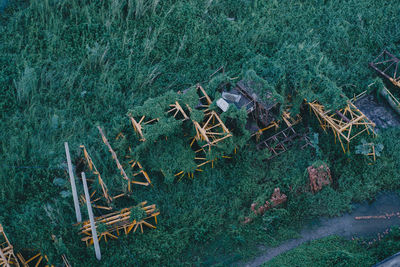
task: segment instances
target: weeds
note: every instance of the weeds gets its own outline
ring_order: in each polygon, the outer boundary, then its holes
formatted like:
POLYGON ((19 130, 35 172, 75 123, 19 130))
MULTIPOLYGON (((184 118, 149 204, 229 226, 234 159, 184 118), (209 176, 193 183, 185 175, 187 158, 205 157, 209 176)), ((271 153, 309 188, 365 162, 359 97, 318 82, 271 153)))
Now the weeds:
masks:
MULTIPOLYGON (((95 125, 100 124, 106 129, 114 129, 126 120, 126 111, 170 90, 179 91, 206 79, 223 64, 228 77, 243 77, 247 73, 253 73, 262 79, 263 86, 274 89, 283 103, 289 93, 293 99, 293 113, 298 112, 302 99, 318 99, 331 108, 342 105, 341 93, 350 96, 362 92, 376 75, 366 65, 385 46, 395 53, 400 54, 400 6, 395 2, 362 0, 338 1, 247 1, 227 0, 223 1, 93 0, 62 0, 11 1, 0 13, 0 158, 0 217, 16 248, 31 247, 45 251, 53 262, 57 262, 60 254, 50 237, 51 233, 62 239, 64 249, 72 265, 96 265, 90 250, 80 241, 72 224, 74 216, 71 199, 60 197, 60 189, 52 183, 55 177, 65 177, 61 166, 64 161, 63 142, 68 140, 74 158, 79 157, 78 146, 83 143, 99 153, 94 160, 101 161, 109 156, 102 147, 95 125), (44 204, 48 212, 61 217, 57 225, 45 219, 44 204)), ((120 239, 102 246, 104 265, 112 263, 147 265, 183 265, 223 263, 229 264, 241 257, 254 253, 253 244, 260 242, 269 245, 286 237, 308 219, 322 215, 333 215, 348 209, 350 202, 373 198, 382 189, 395 190, 399 188, 399 155, 398 130, 384 130, 378 142, 385 146, 381 156, 374 165, 359 164, 361 155, 343 155, 328 135, 320 131, 312 116, 308 120, 318 134, 320 153, 317 159, 313 152, 293 150, 268 163, 256 159, 264 157, 251 144, 243 148, 232 158, 216 162, 215 168, 205 171, 193 180, 167 184, 158 172, 151 173, 155 187, 135 191, 134 201, 146 200, 157 205, 161 212, 158 229, 120 239), (287 212, 276 212, 274 220, 281 223, 281 230, 266 228, 269 218, 255 220, 251 225, 241 226, 240 219, 248 214, 251 201, 278 186, 288 197, 287 212), (339 188, 322 190, 319 195, 297 194, 307 183, 303 175, 306 167, 320 157, 330 165, 339 188), (318 206, 324 198, 336 204, 318 206), (277 241, 272 241, 266 236, 273 236, 277 241)), ((103 177, 112 177, 111 170, 106 169, 103 177)))

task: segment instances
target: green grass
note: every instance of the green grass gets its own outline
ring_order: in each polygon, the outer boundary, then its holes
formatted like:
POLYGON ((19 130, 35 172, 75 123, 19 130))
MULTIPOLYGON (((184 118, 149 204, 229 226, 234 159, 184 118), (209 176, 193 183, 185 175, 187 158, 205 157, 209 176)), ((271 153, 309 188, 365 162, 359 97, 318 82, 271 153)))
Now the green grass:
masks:
MULTIPOLYGON (((78 145, 83 143, 98 153, 93 157, 96 162, 108 157, 95 126, 100 125, 110 131, 117 129, 128 110, 170 90, 182 90, 198 82, 207 81, 210 75, 223 64, 229 77, 256 75, 263 80, 264 88, 273 89, 284 100, 288 94, 293 95, 295 113, 303 99, 317 98, 332 108, 342 104, 341 93, 350 96, 362 92, 376 75, 366 64, 385 47, 400 56, 400 5, 382 0, 314 1, 215 1, 77 0, 65 1, 61 0, 27 1, 21 0, 12 2, 0 15, 0 191, 0 219, 16 248, 35 248, 47 253, 53 262, 59 262, 61 253, 66 253, 72 265, 92 265, 96 263, 92 249, 87 249, 77 236, 71 197, 62 198, 60 192, 66 189, 52 184, 55 178, 67 178, 62 166, 65 161, 63 142, 68 141, 74 158, 78 157, 78 145), (55 245, 50 234, 56 235, 58 241, 55 245)), ((372 166, 361 155, 344 155, 331 137, 318 130, 314 117, 308 117, 314 132, 319 132, 320 157, 309 151, 293 150, 270 162, 262 162, 263 153, 256 151, 253 144, 245 147, 232 159, 219 161, 214 169, 209 169, 194 179, 167 184, 158 172, 151 172, 154 188, 137 188, 133 196, 135 203, 146 200, 157 205, 161 213, 158 228, 102 245, 103 258, 102 265, 118 264, 157 265, 207 265, 215 263, 227 264, 254 253, 255 243, 274 244, 295 235, 297 229, 313 217, 337 215, 348 209, 351 202, 373 198, 380 190, 399 190, 399 153, 398 130, 383 131, 377 142, 385 145, 382 157, 372 166), (314 195, 302 193, 308 184, 303 171, 315 160, 326 160, 334 173, 334 186, 314 195), (289 198, 284 212, 279 210, 268 213, 247 226, 240 225, 240 221, 250 213, 250 206, 253 201, 269 198, 276 186, 289 198)), ((214 83, 204 84, 210 92, 215 89, 214 83)))
POLYGON ((395 228, 380 241, 376 242, 357 240, 348 240, 341 237, 333 236, 311 241, 303 244, 298 247, 278 256, 264 264, 265 267, 284 266, 367 266, 371 266, 397 253, 399 249, 399 229, 395 228))
POLYGON ((290 251, 278 256, 265 264, 263 266, 321 266, 371 266, 377 261, 372 256, 370 252, 358 244, 339 237, 333 236, 308 242, 290 251))

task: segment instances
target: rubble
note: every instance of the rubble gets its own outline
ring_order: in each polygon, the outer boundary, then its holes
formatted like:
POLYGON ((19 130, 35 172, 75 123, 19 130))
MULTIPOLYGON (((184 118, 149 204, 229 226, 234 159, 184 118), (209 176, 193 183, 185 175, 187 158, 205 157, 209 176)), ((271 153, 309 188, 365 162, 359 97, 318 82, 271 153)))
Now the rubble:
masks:
MULTIPOLYGON (((251 209, 254 213, 254 214, 258 216, 263 214, 270 209, 282 204, 287 201, 287 197, 286 195, 281 193, 279 188, 275 188, 273 193, 271 196, 270 200, 265 202, 265 204, 258 207, 257 208, 258 204, 257 202, 251 204, 251 209)), ((252 221, 252 218, 248 217, 245 217, 245 220, 241 223, 246 224, 252 221)))
POLYGON ((309 176, 310 183, 310 187, 312 192, 315 193, 321 190, 323 187, 332 183, 332 179, 329 167, 323 164, 322 163, 319 167, 309 166, 307 169, 309 176))

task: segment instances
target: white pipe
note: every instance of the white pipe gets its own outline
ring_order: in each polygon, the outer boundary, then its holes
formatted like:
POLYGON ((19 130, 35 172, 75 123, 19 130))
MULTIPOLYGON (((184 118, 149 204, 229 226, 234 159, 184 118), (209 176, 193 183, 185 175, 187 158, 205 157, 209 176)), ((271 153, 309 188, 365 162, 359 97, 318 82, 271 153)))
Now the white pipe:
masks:
POLYGON ((83 171, 81 174, 83 183, 86 201, 88 212, 91 228, 92 232, 92 236, 95 250, 97 260, 101 260, 101 253, 98 240, 96 228, 93 213, 90 199, 90 195, 88 189, 85 173, 83 171))
POLYGON ((77 222, 80 223, 82 220, 81 214, 78 197, 76 189, 75 180, 73 172, 72 166, 69 149, 68 144, 67 142, 64 143, 65 147, 66 155, 67 157, 68 169, 70 180, 73 198, 75 209, 77 222))

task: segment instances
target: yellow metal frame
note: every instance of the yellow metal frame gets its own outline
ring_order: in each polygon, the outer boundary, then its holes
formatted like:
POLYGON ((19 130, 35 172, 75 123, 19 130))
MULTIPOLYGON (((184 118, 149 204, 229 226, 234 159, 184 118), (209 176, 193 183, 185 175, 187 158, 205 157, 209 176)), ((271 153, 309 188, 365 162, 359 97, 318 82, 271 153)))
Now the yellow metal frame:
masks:
POLYGON ((0 266, 3 267, 16 266, 20 266, 16 256, 15 256, 14 252, 13 247, 10 242, 5 233, 2 225, 0 223, 0 266))
POLYGON ((176 120, 179 114, 180 115, 183 117, 181 120, 184 121, 189 119, 189 117, 186 113, 182 107, 177 100, 175 103, 168 106, 171 108, 167 111, 167 114, 172 114, 172 115, 176 120))
POLYGON ((302 117, 298 114, 294 117, 292 117, 289 111, 284 111, 282 114, 282 118, 285 123, 286 123, 287 127, 291 127, 299 123, 302 119, 302 117))
MULTIPOLYGON (((113 239, 117 239, 121 231, 122 231, 127 235, 133 230, 134 233, 140 227, 141 232, 143 233, 143 226, 155 229, 155 226, 148 222, 153 217, 157 225, 157 217, 161 212, 156 211, 156 207, 153 203, 153 205, 146 206, 147 200, 139 204, 144 211, 146 212, 147 216, 142 220, 138 222, 130 219, 131 213, 131 208, 125 208, 119 211, 114 212, 106 215, 95 218, 95 224, 98 231, 99 231, 98 226, 100 224, 105 224, 108 228, 105 232, 97 232, 100 240, 108 241, 108 238, 113 239)), ((93 245, 93 238, 90 223, 90 221, 83 222, 79 233, 85 236, 81 240, 85 242, 87 246, 93 245)))
POLYGON ((203 109, 208 109, 210 104, 213 102, 206 92, 203 87, 199 84, 197 84, 196 87, 197 93, 199 97, 199 100, 201 104, 198 108, 203 109))
POLYGON ((133 116, 129 115, 129 118, 131 122, 135 132, 139 135, 140 139, 138 139, 142 142, 146 141, 146 140, 143 133, 143 126, 148 124, 152 124, 158 122, 159 119, 158 118, 154 119, 150 118, 146 118, 146 116, 142 116, 139 120, 136 120, 133 116))
MULTIPOLYGON (((39 252, 34 255, 27 260, 25 260, 21 253, 18 253, 17 256, 18 258, 21 262, 24 267, 34 266, 36 267, 40 266, 41 263, 44 263, 44 259, 47 264, 43 265, 46 267, 54 267, 54 265, 50 265, 48 264, 49 260, 47 256, 45 255, 43 255, 39 252)), ((66 256, 64 255, 62 255, 62 256, 65 266, 69 266, 65 260, 66 260, 66 256)))
POLYGON ((210 111, 205 114, 204 119, 202 124, 195 121, 193 121, 196 131, 196 140, 200 141, 204 141, 208 144, 203 145, 203 147, 208 147, 210 151, 212 149, 210 148, 223 140, 232 136, 229 130, 222 121, 219 116, 215 111, 210 111))
POLYGON ((129 162, 131 168, 140 168, 133 174, 133 178, 128 177, 123 167, 119 161, 117 156, 115 152, 112 148, 100 126, 97 126, 98 129, 101 135, 103 142, 108 148, 109 152, 111 153, 112 157, 116 163, 117 167, 119 170, 122 177, 127 183, 128 187, 128 191, 130 192, 132 191, 131 187, 131 183, 141 185, 147 186, 151 184, 150 178, 149 178, 148 174, 144 171, 142 166, 141 165, 138 161, 132 160, 129 162), (134 178, 139 175, 140 175, 147 181, 145 182, 135 181, 134 178))
MULTIPOLYGON (((223 140, 232 136, 229 130, 222 121, 219 116, 215 111, 210 111, 209 107, 212 101, 204 89, 200 84, 196 84, 196 92, 199 98, 199 104, 196 108, 200 110, 205 114, 202 122, 191 120, 196 130, 196 136, 190 141, 190 146, 196 154, 194 159, 197 165, 196 171, 203 171, 201 167, 210 163, 213 167, 214 160, 206 160, 206 152, 204 148, 208 147, 211 151, 211 147, 216 145, 223 140), (197 141, 205 141, 206 145, 200 146, 198 145, 197 141)), ((183 106, 176 100, 174 104, 170 104, 167 114, 172 115, 175 119, 185 121, 190 119, 189 113, 195 108, 188 105, 183 106), (185 111, 186 107, 189 112, 185 111)), ((146 141, 143 132, 143 126, 150 124, 153 124, 159 121, 159 118, 147 118, 145 115, 139 118, 135 118, 129 114, 129 118, 135 131, 142 142, 146 141)), ((174 175, 180 179, 187 175, 190 178, 195 177, 193 172, 180 171, 174 175)), ((132 164, 136 164, 133 160, 132 164)))
MULTIPOLYGON (((95 203, 103 199, 109 204, 113 201, 113 199, 123 196, 124 194, 113 197, 109 195, 107 186, 106 185, 101 177, 100 173, 94 164, 85 146, 84 145, 80 145, 80 147, 83 151, 86 162, 89 169, 93 174, 97 176, 97 179, 101 187, 102 191, 101 196, 99 196, 95 193, 98 193, 97 190, 92 190, 90 185, 88 190, 91 190, 90 197, 94 199, 91 200, 93 207, 101 209, 109 210, 113 209, 111 207, 107 206, 102 206, 95 203), (95 199, 92 197, 96 195, 95 199)), ((81 194, 81 199, 85 204, 86 200, 85 197, 81 194)), ((90 182, 94 181, 90 179, 86 179, 90 182)))
MULTIPOLYGON (((207 159, 207 153, 204 148, 199 146, 196 140, 196 138, 192 138, 190 145, 195 154, 195 156, 194 160, 197 165, 195 171, 197 172, 201 172, 203 171, 203 167, 208 164, 211 164, 212 169, 213 168, 215 159, 211 160, 207 159)), ((186 176, 191 179, 194 178, 194 172, 189 172, 181 171, 177 173, 173 176, 179 177, 179 180, 186 176)))
POLYGON ((336 138, 338 139, 344 152, 349 151, 349 144, 352 139, 366 131, 369 135, 370 130, 374 134, 375 134, 374 130, 375 124, 371 121, 350 101, 347 102, 347 106, 337 111, 325 110, 324 106, 316 101, 308 102, 311 109, 319 121, 320 125, 325 132, 329 127, 334 134, 336 143, 336 138), (359 131, 355 131, 355 128, 363 128, 359 131), (344 143, 345 141, 347 144, 346 149, 344 143))

